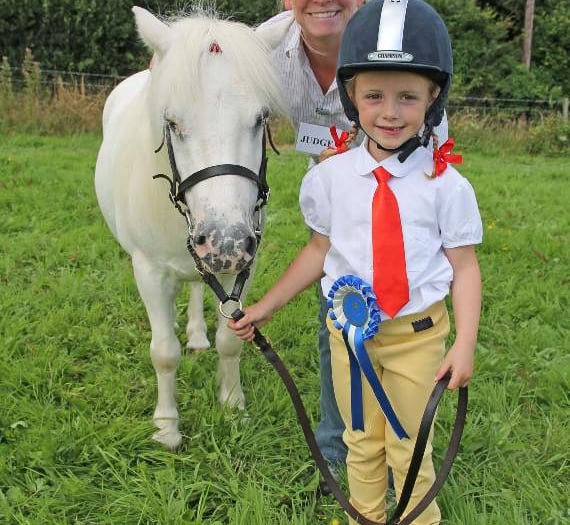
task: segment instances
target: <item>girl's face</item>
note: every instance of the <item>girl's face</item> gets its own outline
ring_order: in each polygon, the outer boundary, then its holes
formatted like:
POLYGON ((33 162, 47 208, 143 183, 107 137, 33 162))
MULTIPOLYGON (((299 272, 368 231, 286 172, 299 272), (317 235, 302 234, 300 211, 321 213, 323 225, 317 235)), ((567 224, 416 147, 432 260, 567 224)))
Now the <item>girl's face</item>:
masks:
MULTIPOLYGON (((390 149, 397 148, 409 139, 416 135, 424 123, 426 111, 437 96, 439 89, 434 83, 424 76, 408 71, 367 71, 357 74, 348 89, 351 98, 358 111, 361 127, 372 139, 384 147, 390 149)), ((373 142, 369 140, 368 151, 376 160, 381 161, 392 154, 378 148, 373 142)))
POLYGON ((325 38, 336 37, 340 38, 350 17, 363 2, 363 0, 292 0, 290 3, 294 13, 295 19, 301 27, 305 36, 311 38, 325 38))

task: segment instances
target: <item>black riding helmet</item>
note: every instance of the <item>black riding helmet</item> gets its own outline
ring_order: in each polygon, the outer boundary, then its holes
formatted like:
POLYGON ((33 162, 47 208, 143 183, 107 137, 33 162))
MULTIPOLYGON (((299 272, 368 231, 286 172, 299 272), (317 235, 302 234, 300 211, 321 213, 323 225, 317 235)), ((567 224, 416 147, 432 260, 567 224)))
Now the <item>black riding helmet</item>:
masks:
POLYGON ((402 162, 418 147, 427 145, 434 127, 441 123, 451 83, 453 64, 451 43, 447 29, 439 14, 423 0, 368 0, 353 16, 348 23, 342 38, 338 60, 337 81, 341 100, 346 116, 360 126, 358 112, 345 89, 345 82, 359 72, 369 70, 402 70, 416 72, 427 76, 440 86, 440 92, 426 113, 425 127, 421 136, 411 138, 398 148, 390 151, 401 151, 399 158, 402 162))

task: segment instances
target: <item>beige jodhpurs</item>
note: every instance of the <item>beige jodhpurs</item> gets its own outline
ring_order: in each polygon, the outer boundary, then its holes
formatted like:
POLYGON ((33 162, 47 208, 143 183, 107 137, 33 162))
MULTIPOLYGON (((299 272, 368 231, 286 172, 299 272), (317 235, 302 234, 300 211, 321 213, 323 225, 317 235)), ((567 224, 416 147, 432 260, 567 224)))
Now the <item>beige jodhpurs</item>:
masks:
MULTIPOLYGON (((366 379, 362 375, 362 389, 364 420, 364 431, 352 430, 351 416, 350 369, 347 351, 341 332, 328 323, 331 334, 331 353, 334 390, 340 412, 346 426, 343 438, 348 448, 347 473, 352 504, 367 518, 381 522, 386 520, 387 465, 392 468, 396 492, 399 497, 409 465, 421 419, 428 399, 435 385, 435 374, 441 364, 445 351, 445 341, 449 331, 449 319, 445 304, 442 300, 423 312, 382 322, 375 338, 366 342, 366 349, 380 381, 400 422, 411 438, 399 440, 387 422, 366 379), (434 326, 416 332, 412 323, 430 317, 434 326)), ((404 516, 416 505, 434 481, 435 475, 431 456, 433 427, 412 496, 404 516)), ((414 525, 431 525, 440 523, 441 514, 435 501, 414 521, 414 525)), ((351 518, 350 525, 357 524, 351 518)))

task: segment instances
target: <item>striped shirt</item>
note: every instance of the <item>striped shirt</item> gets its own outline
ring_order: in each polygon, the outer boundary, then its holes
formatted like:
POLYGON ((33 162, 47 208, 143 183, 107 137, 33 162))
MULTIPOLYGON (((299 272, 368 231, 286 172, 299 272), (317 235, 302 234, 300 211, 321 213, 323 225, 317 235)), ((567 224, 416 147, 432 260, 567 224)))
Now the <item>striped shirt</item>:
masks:
POLYGON ((334 125, 342 129, 349 130, 352 125, 344 113, 339 94, 336 79, 332 83, 327 92, 323 94, 322 90, 314 74, 303 46, 299 25, 294 21, 292 11, 283 11, 265 22, 263 26, 290 21, 290 27, 281 42, 272 52, 272 60, 280 79, 286 101, 291 111, 291 119, 297 131, 300 122, 302 122, 329 127, 334 125))

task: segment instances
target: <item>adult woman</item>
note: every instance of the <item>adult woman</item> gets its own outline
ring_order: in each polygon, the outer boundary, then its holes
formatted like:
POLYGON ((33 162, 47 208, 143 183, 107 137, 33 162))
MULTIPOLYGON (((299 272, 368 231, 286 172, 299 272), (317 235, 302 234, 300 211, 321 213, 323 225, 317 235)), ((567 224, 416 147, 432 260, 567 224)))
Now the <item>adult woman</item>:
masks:
MULTIPOLYGON (((259 28, 287 26, 280 43, 273 52, 273 61, 282 82, 283 91, 291 111, 291 120, 297 131, 305 123, 322 127, 327 135, 329 127, 333 125, 340 129, 350 130, 352 123, 347 119, 342 106, 336 81, 337 59, 342 35, 348 21, 365 0, 285 0, 282 5, 286 10, 262 24, 259 28)), ((316 430, 316 439, 323 455, 331 467, 344 464, 346 457, 346 447, 342 440, 344 424, 338 410, 333 390, 330 357, 329 334, 325 323, 327 307, 325 301, 321 301, 319 340, 321 385, 320 396, 320 421, 316 430)), ((319 158, 315 155, 310 158, 309 164, 317 162, 319 158)), ((320 288, 318 297, 323 298, 320 288)))

